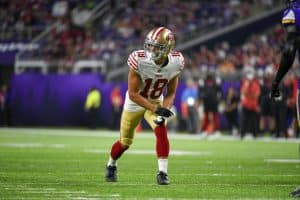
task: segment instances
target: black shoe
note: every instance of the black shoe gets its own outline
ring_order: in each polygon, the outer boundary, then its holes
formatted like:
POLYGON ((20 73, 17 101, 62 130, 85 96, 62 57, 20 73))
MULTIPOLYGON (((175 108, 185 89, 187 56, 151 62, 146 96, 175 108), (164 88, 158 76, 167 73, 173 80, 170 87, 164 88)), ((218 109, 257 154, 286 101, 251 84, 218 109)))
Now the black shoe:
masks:
POLYGON ((108 182, 117 182, 117 167, 115 166, 107 166, 106 169, 105 176, 105 180, 108 182))
POLYGON ((297 188, 292 192, 289 194, 293 197, 300 197, 300 187, 297 188))
POLYGON ((168 185, 170 183, 168 177, 169 176, 165 173, 161 171, 159 171, 157 175, 157 184, 162 185, 168 185))

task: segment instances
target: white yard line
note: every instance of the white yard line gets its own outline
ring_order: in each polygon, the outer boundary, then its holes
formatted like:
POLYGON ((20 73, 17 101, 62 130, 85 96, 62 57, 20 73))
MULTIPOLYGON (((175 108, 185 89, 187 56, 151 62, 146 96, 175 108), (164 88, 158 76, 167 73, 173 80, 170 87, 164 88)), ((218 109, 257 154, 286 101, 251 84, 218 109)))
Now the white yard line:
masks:
POLYGON ((44 147, 45 145, 38 143, 0 143, 0 146, 5 147, 21 148, 37 148, 44 147))
MULTIPOLYGON (((50 144, 32 143, 0 143, 0 147, 4 147, 21 148, 64 148, 67 146, 64 144, 50 144)), ((210 152, 199 152, 193 151, 175 150, 171 150, 170 153, 170 155, 182 156, 189 156, 187 155, 196 156, 207 156, 213 154, 210 152)), ((140 150, 136 149, 138 150, 129 150, 128 149, 127 154, 146 155, 154 155, 157 153, 153 150, 140 150)), ((92 149, 85 149, 82 151, 88 153, 107 154, 109 150, 92 149)))
POLYGON ((64 191, 47 191, 31 190, 27 191, 27 189, 25 189, 21 191, 23 192, 21 193, 27 193, 42 194, 84 194, 87 192, 79 191, 66 191, 68 190, 64 191))
MULTIPOLYGON (((119 136, 119 131, 103 130, 97 130, 93 131, 87 130, 65 129, 54 129, 32 128, 0 128, 0 138, 3 133, 17 134, 44 135, 68 136, 85 137, 101 137, 118 138, 119 136)), ((194 135, 169 133, 169 137, 172 139, 197 140, 210 140, 209 137, 204 137, 199 134, 194 135)), ((260 138, 254 140, 248 140, 243 142, 251 142, 255 141, 264 142, 279 142, 296 143, 300 143, 300 139, 292 138, 287 140, 283 138, 279 139, 275 139, 268 137, 260 138)), ((226 135, 222 135, 214 140, 231 141, 240 141, 240 138, 226 135)), ((156 137, 148 130, 141 133, 137 133, 136 136, 138 138, 152 138, 156 137)))
MULTIPOLYGON (((238 184, 234 183, 176 183, 177 186, 178 185, 189 185, 194 186, 192 185, 199 186, 209 186, 213 185, 220 186, 233 186, 231 185, 238 186, 265 186, 292 187, 290 186, 295 187, 295 184, 270 184, 266 185, 258 184, 254 184, 248 183, 250 184, 242 183, 238 184)), ((157 186, 157 184, 155 183, 149 183, 147 184, 145 183, 141 185, 140 183, 132 183, 124 182, 120 181, 114 184, 111 184, 106 182, 101 183, 101 181, 99 182, 93 182, 98 185, 103 185, 107 186, 108 184, 112 187, 117 187, 121 185, 124 186, 157 186)), ((0 183, 7 190, 28 190, 28 189, 24 187, 24 188, 8 187, 7 183, 0 183)), ((49 190, 48 192, 50 193, 67 193, 71 191, 53 190, 49 190)), ((24 185, 43 185, 43 183, 33 183, 25 182, 24 185)), ((87 193, 84 191, 74 191, 74 193, 87 193)), ((175 176, 181 174, 174 174, 170 173, 170 175, 175 176)), ((43 188, 36 188, 36 190, 40 190, 39 191, 43 190, 43 188)), ((31 188, 32 190, 30 191, 35 191, 35 188, 31 188)), ((188 174, 194 176, 197 174, 188 174)), ((64 185, 63 183, 59 183, 60 185, 64 185)), ((144 174, 140 174, 144 176, 146 175, 144 174)), ((45 191, 46 193, 47 191, 46 189, 45 191)), ((46 182, 45 185, 47 185, 46 182)), ((175 183, 171 183, 174 184, 176 184, 175 183)), ((73 193, 72 190, 71 193, 73 193)))
POLYGON ((188 176, 204 176, 215 177, 213 176, 222 177, 255 177, 259 176, 272 177, 300 177, 300 173, 299 175, 293 174, 229 174, 215 173, 211 174, 205 173, 201 174, 173 174, 171 175, 188 176))
MULTIPOLYGON (((89 197, 91 196, 87 197, 68 197, 68 199, 79 200, 102 200, 104 199, 99 196, 98 198, 98 196, 96 197, 89 197)), ((112 197, 106 197, 106 199, 110 198, 112 197)))
MULTIPOLYGON (((201 152, 189 151, 175 150, 171 150, 170 153, 170 155, 175 155, 179 156, 186 155, 198 155, 202 156, 211 155, 211 152, 201 152)), ((146 155, 155 155, 156 153, 155 151, 151 150, 129 150, 125 153, 127 154, 131 154, 146 155)), ((85 149, 84 152, 91 153, 103 154, 107 154, 108 152, 107 150, 89 149, 85 149)))
POLYGON ((4 147, 21 148, 65 148, 66 145, 64 144, 49 144, 33 143, 0 143, 0 146, 4 147))
POLYGON ((264 162, 275 163, 300 163, 300 159, 265 159, 264 162))
MULTIPOLYGON (((230 186, 230 187, 234 186, 234 187, 238 186, 243 187, 247 186, 252 187, 271 187, 269 186, 276 187, 289 187, 287 188, 293 187, 291 188, 295 187, 295 184, 267 184, 269 185, 261 184, 250 184, 239 183, 241 184, 233 183, 219 183, 221 184, 215 183, 172 183, 174 182, 170 183, 175 185, 193 186, 211 186, 213 187, 218 186, 222 187, 223 186, 230 186)), ((143 183, 144 184, 138 183, 122 183, 121 181, 116 184, 111 184, 112 189, 113 187, 126 186, 138 186, 142 187, 147 186, 157 186, 157 184, 155 183, 151 184, 147 184, 143 183)), ((107 183, 103 183, 105 184, 98 184, 101 186, 107 186, 107 183)))
MULTIPOLYGON (((85 191, 84 190, 76 191, 64 190, 53 188, 47 188, 41 187, 43 188, 38 187, 34 188, 30 187, 27 187, 26 184, 22 183, 22 186, 19 187, 15 185, 6 185, 5 190, 17 191, 22 193, 23 194, 37 194, 44 195, 39 198, 44 197, 50 195, 53 197, 53 195, 60 198, 65 199, 91 199, 95 200, 97 199, 101 199, 101 196, 98 194, 89 194, 85 191)), ((106 197, 117 197, 120 195, 116 194, 111 194, 113 195, 106 195, 106 197)), ((41 184, 36 183, 39 185, 41 184)))

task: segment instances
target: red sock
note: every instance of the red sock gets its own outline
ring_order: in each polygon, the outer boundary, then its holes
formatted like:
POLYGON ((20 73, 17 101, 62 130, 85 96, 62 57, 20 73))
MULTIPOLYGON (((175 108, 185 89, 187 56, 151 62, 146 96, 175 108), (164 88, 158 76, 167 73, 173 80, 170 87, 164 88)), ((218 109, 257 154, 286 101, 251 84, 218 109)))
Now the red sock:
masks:
POLYGON ((154 130, 156 137, 156 148, 157 156, 160 157, 167 158, 169 154, 169 142, 167 134, 167 130, 165 125, 161 126, 157 126, 154 130))
POLYGON ((124 151, 128 149, 128 147, 122 145, 120 141, 119 140, 117 141, 112 145, 111 152, 111 157, 115 160, 116 160, 122 155, 124 151))

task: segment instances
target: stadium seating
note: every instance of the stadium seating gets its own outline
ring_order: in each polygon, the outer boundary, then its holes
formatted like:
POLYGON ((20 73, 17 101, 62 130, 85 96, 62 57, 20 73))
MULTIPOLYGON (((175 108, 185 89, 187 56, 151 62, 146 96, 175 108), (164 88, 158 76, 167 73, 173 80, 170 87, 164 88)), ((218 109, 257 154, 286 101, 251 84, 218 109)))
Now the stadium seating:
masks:
POLYGON ((198 1, 194 0, 184 1, 156 1, 152 0, 146 2, 130 0, 119 1, 97 0, 65 1, 49 1, 45 2, 40 0, 32 1, 26 0, 24 4, 20 4, 16 1, 5 1, 1 6, 2 10, 11 9, 15 16, 11 19, 0 15, 0 21, 3 21, 3 36, 9 38, 23 38, 24 34, 28 38, 39 44, 40 48, 36 51, 28 52, 22 52, 17 58, 20 63, 23 60, 44 60, 49 63, 49 67, 57 66, 47 71, 66 72, 73 72, 74 63, 82 59, 103 60, 109 68, 109 70, 113 70, 124 64, 124 58, 132 49, 142 48, 143 40, 147 31, 154 26, 164 25, 173 30, 176 34, 177 43, 185 42, 188 39, 222 28, 260 13, 277 5, 277 1, 250 0, 244 1, 237 0, 213 1, 198 1), (26 34, 17 27, 23 27, 24 30, 32 30, 30 34, 26 34), (8 34, 15 31, 18 35, 8 34), (11 27, 15 27, 13 31, 9 31, 11 27), (36 37, 41 31, 43 34, 36 37))

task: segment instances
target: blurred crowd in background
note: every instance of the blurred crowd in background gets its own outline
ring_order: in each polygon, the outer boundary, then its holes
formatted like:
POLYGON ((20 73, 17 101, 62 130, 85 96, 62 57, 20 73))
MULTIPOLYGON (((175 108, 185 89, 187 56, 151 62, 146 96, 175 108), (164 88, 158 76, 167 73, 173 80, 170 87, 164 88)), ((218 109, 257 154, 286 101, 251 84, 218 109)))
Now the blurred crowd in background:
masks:
POLYGON ((221 131, 226 132, 230 135, 237 136, 243 138, 247 136, 256 138, 268 135, 277 138, 288 138, 299 137, 299 129, 297 124, 296 107, 297 79, 294 73, 289 73, 283 82, 281 89, 283 96, 282 100, 275 103, 271 101, 269 96, 272 83, 275 73, 274 69, 269 65, 264 71, 262 76, 258 75, 253 67, 247 67, 244 71, 244 76, 241 81, 223 84, 221 79, 213 73, 208 73, 204 79, 188 79, 186 82, 186 87, 183 92, 181 98, 181 125, 184 130, 188 130, 192 134, 202 134, 205 136, 219 135, 221 131))
MULTIPOLYGON (((72 67, 76 61, 92 59, 106 61, 108 72, 125 66, 128 54, 133 50, 142 49, 146 33, 155 26, 165 25, 175 33, 177 45, 197 37, 209 34, 215 30, 219 30, 265 12, 281 4, 283 2, 272 0, 218 0, 204 1, 190 0, 186 1, 174 0, 163 1, 155 0, 144 1, 132 0, 113 0, 109 1, 101 0, 27 0, 23 1, 13 0, 0 0, 0 37, 2 41, 13 39, 23 41, 35 41, 41 46, 37 51, 23 52, 22 59, 27 60, 43 59, 50 63, 54 70, 58 68, 66 73, 72 71, 72 67), (104 9, 101 5, 109 5, 108 12, 101 14, 96 13, 104 9)), ((203 133, 207 135, 218 132, 222 129, 229 130, 230 134, 244 136, 250 133, 255 137, 268 133, 275 137, 294 137, 297 133, 295 115, 295 93, 298 61, 294 65, 294 69, 286 79, 282 88, 285 97, 279 106, 281 112, 275 111, 274 106, 267 98, 271 85, 271 80, 278 66, 280 55, 280 45, 284 39, 282 29, 278 20, 278 24, 244 39, 242 43, 234 46, 227 41, 219 43, 212 48, 204 45, 182 52, 186 60, 186 67, 181 80, 187 84, 181 99, 180 117, 183 124, 178 125, 170 124, 174 128, 184 127, 191 133, 203 133), (224 79, 237 81, 238 83, 224 87, 222 83, 224 79), (253 102, 249 100, 249 94, 254 96, 253 91, 258 91, 253 102)))
MULTIPOLYGON (((53 68, 61 68, 66 72, 71 71, 75 61, 82 59, 98 59, 106 61, 108 70, 113 70, 124 66, 126 58, 131 50, 143 48, 144 39, 147 32, 154 27, 162 25, 166 26, 175 33, 177 44, 228 26, 268 10, 278 5, 279 1, 267 0, 230 0, 198 1, 193 0, 185 1, 174 0, 166 1, 153 0, 144 2, 135 0, 109 1, 109 12, 103 16, 91 17, 95 8, 104 1, 99 0, 61 1, 56 0, 48 1, 37 0, 21 2, 13 0, 0 2, 0 13, 1 31, 0 38, 3 40, 12 38, 21 40, 34 38, 40 33, 51 27, 49 33, 37 41, 40 46, 39 50, 24 53, 23 59, 44 59, 50 62, 53 68)), ((226 41, 210 49, 203 45, 197 50, 188 53, 187 60, 187 70, 197 76, 207 69, 216 70, 224 74, 231 74, 247 65, 258 65, 264 67, 269 64, 278 63, 278 43, 282 39, 280 27, 275 27, 271 31, 252 36, 243 44, 234 47, 226 41)))

